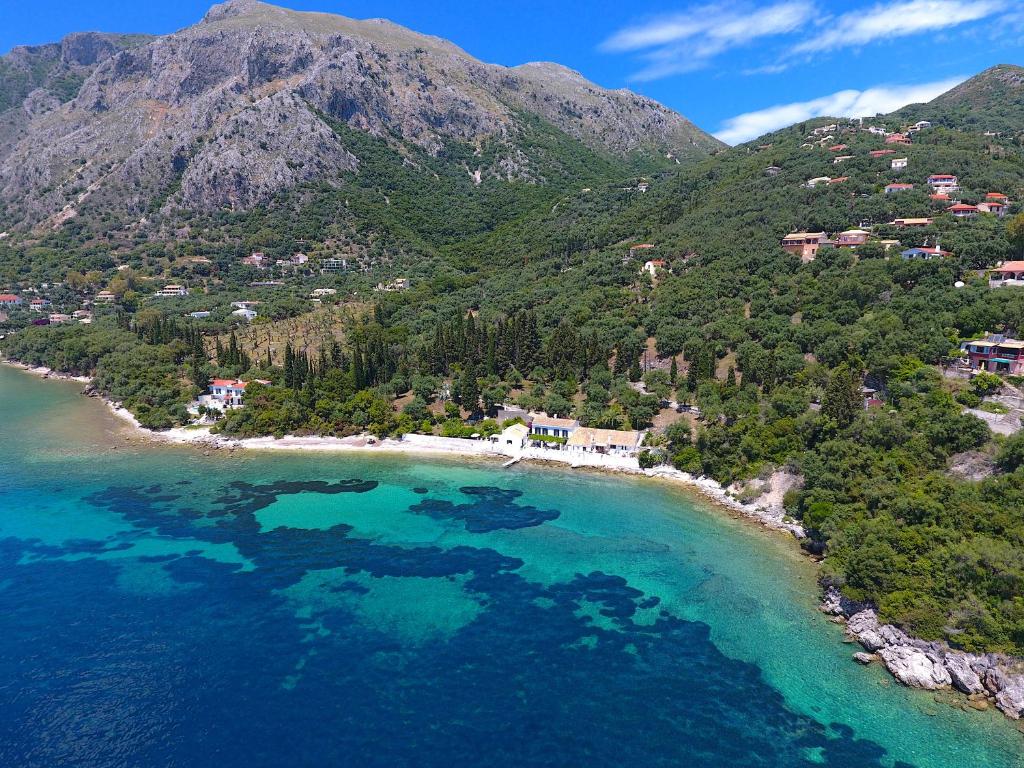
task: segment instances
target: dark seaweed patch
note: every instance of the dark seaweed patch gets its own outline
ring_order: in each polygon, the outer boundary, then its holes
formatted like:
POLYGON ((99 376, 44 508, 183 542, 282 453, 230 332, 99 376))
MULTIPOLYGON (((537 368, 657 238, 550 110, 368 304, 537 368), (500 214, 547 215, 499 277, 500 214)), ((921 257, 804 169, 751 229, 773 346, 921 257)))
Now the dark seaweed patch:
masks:
POLYGON ((515 502, 523 494, 519 491, 488 487, 462 487, 459 491, 473 500, 469 503, 457 505, 444 500, 428 499, 410 507, 410 511, 437 519, 454 519, 462 521, 467 532, 482 533, 502 529, 518 529, 536 526, 557 518, 560 513, 556 510, 544 510, 528 505, 521 505, 515 502))

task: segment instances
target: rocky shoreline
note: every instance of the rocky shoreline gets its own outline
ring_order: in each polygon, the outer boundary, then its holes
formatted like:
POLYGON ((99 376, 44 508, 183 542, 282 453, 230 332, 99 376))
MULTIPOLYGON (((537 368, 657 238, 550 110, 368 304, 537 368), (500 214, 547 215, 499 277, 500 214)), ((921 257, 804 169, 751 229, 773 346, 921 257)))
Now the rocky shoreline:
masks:
POLYGON ((846 599, 835 587, 827 587, 820 609, 845 625, 846 635, 866 649, 853 655, 859 663, 868 664, 878 661, 901 683, 910 687, 932 690, 952 689, 966 695, 971 708, 983 710, 993 705, 1011 719, 1020 720, 1024 715, 1024 659, 995 654, 974 654, 952 649, 946 643, 913 638, 895 626, 880 623, 877 612, 870 606, 846 599))

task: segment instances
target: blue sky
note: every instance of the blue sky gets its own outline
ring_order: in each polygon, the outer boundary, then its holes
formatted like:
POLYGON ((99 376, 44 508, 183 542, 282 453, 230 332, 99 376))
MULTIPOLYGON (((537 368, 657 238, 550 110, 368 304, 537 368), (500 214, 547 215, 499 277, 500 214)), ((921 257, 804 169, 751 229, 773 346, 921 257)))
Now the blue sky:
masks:
MULTIPOLYGON (((997 63, 1024 64, 1024 11, 1019 0, 883 0, 876 2, 821 0, 737 0, 688 3, 668 0, 538 2, 534 0, 511 3, 451 0, 438 4, 412 0, 285 0, 279 3, 300 10, 320 10, 358 18, 385 17, 422 32, 446 37, 483 61, 510 65, 539 60, 557 60, 607 88, 628 87, 668 105, 730 143, 747 140, 769 130, 820 114, 862 116, 933 97, 965 78, 997 63)), ((167 33, 198 21, 210 4, 196 0, 132 1, 120 0, 0 0, 0 50, 55 40, 74 30, 167 33)))

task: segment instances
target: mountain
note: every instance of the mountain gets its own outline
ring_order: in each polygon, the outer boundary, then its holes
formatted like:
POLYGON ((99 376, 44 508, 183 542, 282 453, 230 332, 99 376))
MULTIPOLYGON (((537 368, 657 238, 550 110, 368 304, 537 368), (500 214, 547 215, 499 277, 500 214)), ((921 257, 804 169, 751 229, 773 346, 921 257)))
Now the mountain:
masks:
POLYGON ((1003 133, 1009 136, 1024 136, 1024 67, 1013 65, 1001 64, 987 69, 927 103, 911 105, 893 113, 897 119, 928 120, 936 124, 962 129, 1003 133))
POLYGON ((233 0, 213 7, 198 25, 132 46, 108 36, 76 36, 39 54, 20 48, 0 60, 0 90, 7 129, 0 137, 0 214, 13 223, 59 225, 77 216, 124 223, 154 212, 246 210, 269 201, 283 191, 309 183, 343 184, 347 174, 358 174, 364 159, 339 125, 376 138, 415 166, 419 155, 448 159, 477 184, 486 179, 552 183, 566 152, 594 156, 583 166, 614 162, 623 173, 672 164, 716 150, 723 145, 675 112, 629 91, 608 91, 557 64, 537 63, 510 68, 482 63, 447 41, 413 32, 385 20, 358 21, 326 14, 296 12, 249 0, 233 0), (54 63, 44 68, 18 62, 31 56, 54 63), (66 56, 91 41, 93 55, 66 56))

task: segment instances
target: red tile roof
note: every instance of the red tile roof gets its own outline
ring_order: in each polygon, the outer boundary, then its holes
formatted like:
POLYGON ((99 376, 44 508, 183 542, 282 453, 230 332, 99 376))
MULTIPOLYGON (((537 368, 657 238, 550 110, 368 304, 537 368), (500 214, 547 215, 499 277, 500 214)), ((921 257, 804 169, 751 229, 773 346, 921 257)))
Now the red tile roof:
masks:
POLYGON ((18 300, 18 296, 13 294, 0 294, 0 301, 5 302, 12 302, 18 300))

